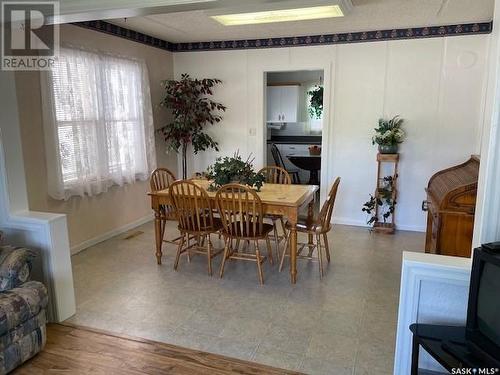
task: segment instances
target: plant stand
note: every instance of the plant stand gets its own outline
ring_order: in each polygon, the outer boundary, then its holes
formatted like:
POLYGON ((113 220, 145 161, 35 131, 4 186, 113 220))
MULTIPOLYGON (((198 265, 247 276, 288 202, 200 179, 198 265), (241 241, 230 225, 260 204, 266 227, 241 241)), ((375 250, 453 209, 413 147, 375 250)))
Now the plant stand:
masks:
MULTIPOLYGON (((384 178, 382 172, 382 168, 384 164, 392 164, 392 187, 391 191, 392 201, 395 202, 397 198, 397 188, 398 170, 399 154, 387 154, 377 153, 377 160, 378 165, 377 172, 377 183, 375 191, 375 196, 378 200, 380 197, 380 190, 383 186, 384 182, 384 178)), ((380 221, 380 210, 379 205, 376 205, 375 210, 375 215, 377 219, 373 224, 373 231, 388 234, 394 234, 396 229, 395 218, 395 206, 390 216, 390 221, 380 221)))

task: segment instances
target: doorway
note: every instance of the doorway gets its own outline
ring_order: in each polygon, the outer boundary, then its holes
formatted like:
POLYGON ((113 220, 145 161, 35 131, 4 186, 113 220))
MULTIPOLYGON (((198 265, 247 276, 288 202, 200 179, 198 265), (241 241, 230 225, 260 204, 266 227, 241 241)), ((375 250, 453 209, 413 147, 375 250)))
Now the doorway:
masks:
POLYGON ((293 183, 302 184, 321 185, 321 152, 323 132, 323 107, 324 89, 323 80, 324 70, 294 70, 296 71, 265 72, 265 95, 264 148, 264 160, 267 165, 277 165, 287 170, 291 176, 293 183))

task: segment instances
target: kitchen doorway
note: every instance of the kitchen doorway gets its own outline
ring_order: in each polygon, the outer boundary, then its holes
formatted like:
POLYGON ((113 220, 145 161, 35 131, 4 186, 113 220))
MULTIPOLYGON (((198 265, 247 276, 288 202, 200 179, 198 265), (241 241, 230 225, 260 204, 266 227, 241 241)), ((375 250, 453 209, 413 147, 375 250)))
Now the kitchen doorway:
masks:
POLYGON ((292 183, 319 185, 321 189, 321 152, 323 125, 324 70, 298 70, 297 71, 265 72, 265 119, 264 124, 265 144, 263 148, 265 153, 264 158, 267 165, 279 165, 288 171, 292 178, 292 183))

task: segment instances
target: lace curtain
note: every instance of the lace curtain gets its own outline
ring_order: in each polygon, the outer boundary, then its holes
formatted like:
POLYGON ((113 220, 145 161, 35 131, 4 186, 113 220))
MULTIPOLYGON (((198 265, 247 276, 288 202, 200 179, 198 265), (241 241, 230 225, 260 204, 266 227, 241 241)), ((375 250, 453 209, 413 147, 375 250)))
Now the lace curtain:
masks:
POLYGON ((72 48, 61 48, 60 55, 51 71, 42 76, 42 96, 44 111, 44 123, 48 178, 49 183, 48 190, 50 196, 56 199, 67 199, 73 195, 90 196, 104 192, 112 185, 122 185, 139 180, 146 180, 156 165, 152 111, 147 70, 144 62, 72 48))

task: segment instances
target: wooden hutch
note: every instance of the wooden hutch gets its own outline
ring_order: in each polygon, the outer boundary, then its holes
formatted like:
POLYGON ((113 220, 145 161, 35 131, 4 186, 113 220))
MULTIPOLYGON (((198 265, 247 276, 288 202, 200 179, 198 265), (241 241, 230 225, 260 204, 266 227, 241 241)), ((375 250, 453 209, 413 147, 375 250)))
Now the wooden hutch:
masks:
POLYGON ((479 169, 479 156, 472 156, 467 162, 438 172, 432 176, 426 189, 428 199, 422 203, 422 209, 428 212, 425 252, 446 255, 466 257, 471 257, 473 231, 479 169))

